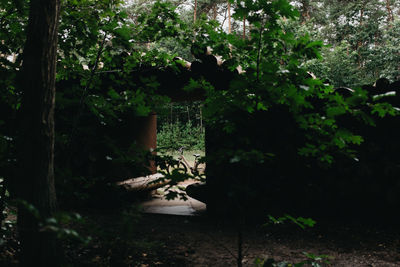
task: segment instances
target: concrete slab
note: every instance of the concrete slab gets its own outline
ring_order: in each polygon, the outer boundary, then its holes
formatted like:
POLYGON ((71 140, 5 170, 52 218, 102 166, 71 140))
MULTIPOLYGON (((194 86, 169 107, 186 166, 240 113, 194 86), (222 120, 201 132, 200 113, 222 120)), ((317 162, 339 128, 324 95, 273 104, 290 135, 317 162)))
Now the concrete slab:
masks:
MULTIPOLYGON (((141 203, 142 208, 144 213, 165 214, 173 215, 192 216, 198 216, 205 213, 206 209, 206 204, 190 197, 186 195, 187 199, 186 201, 181 199, 167 200, 165 197, 168 187, 161 187, 154 191, 152 199, 141 203)), ((188 181, 181 182, 178 186, 174 186, 172 189, 181 193, 186 193, 180 188, 185 188, 189 185, 198 181, 194 180, 186 180, 188 181)))
POLYGON ((154 198, 148 201, 141 203, 142 209, 143 207, 143 212, 147 213, 162 214, 176 215, 189 216, 198 216, 202 214, 206 211, 206 205, 201 202, 189 197, 187 201, 181 200, 168 200, 163 197, 157 197, 159 198, 154 198))
MULTIPOLYGON (((163 177, 159 172, 155 174, 149 175, 142 177, 138 177, 119 182, 118 185, 124 187, 127 191, 152 192, 152 199, 138 203, 142 207, 144 213, 167 214, 172 215, 195 216, 202 214, 206 211, 206 206, 204 203, 185 195, 189 199, 185 201, 180 199, 168 200, 164 197, 167 193, 169 187, 164 185, 170 181, 154 182, 163 177)), ((198 182, 197 180, 188 180, 178 184, 177 186, 173 186, 171 189, 180 193, 186 193, 182 188, 185 188, 189 185, 198 182)))

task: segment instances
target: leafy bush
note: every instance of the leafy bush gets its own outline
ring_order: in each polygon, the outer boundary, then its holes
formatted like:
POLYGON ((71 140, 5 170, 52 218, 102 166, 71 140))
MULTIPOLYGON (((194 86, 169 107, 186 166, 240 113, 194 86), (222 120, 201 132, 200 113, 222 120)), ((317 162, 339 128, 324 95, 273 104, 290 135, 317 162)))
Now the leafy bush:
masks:
POLYGON ((160 127, 161 128, 157 134, 157 140, 159 149, 175 150, 181 147, 185 147, 186 150, 200 150, 204 151, 205 147, 205 136, 204 129, 200 126, 196 126, 190 121, 185 124, 179 121, 174 122, 176 123, 169 124, 165 124, 160 127))

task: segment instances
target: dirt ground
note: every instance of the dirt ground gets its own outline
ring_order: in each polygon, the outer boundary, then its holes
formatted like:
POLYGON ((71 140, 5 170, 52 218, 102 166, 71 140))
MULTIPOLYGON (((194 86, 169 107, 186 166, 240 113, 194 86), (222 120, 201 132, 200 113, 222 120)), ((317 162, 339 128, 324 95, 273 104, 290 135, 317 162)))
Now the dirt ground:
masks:
MULTIPOLYGON (((65 249, 70 266, 228 266, 236 266, 236 258, 238 245, 237 228, 229 221, 222 222, 202 216, 195 217, 149 214, 143 214, 139 216, 134 212, 121 214, 114 211, 90 211, 82 215, 87 218, 86 223, 77 227, 81 234, 91 235, 93 239, 86 247, 73 242, 65 242, 65 249)), ((255 259, 262 259, 273 258, 277 261, 284 261, 295 263, 307 260, 305 252, 317 255, 328 255, 330 264, 322 262, 321 266, 400 266, 400 227, 389 227, 367 226, 355 223, 325 222, 319 221, 315 227, 303 230, 297 226, 288 224, 267 227, 252 225, 245 227, 243 231, 243 266, 256 266, 255 259)), ((9 245, 3 246, 0 253, 0 266, 15 266, 16 242, 13 247, 9 245)))
MULTIPOLYGON (((348 225, 341 225, 321 222, 312 228, 304 230, 294 225, 285 225, 264 227, 255 225, 246 227, 243 232, 243 266, 253 266, 256 258, 262 259, 273 258, 277 261, 284 261, 296 263, 307 260, 305 252, 317 255, 328 255, 330 264, 321 265, 340 266, 400 266, 400 248, 399 229, 390 228, 368 227, 356 224, 348 225)), ((161 241, 164 245, 163 247, 161 263, 166 266, 235 266, 238 245, 237 228, 227 222, 219 223, 203 218, 194 217, 189 218, 161 215, 145 215, 141 224, 143 234, 150 233, 153 239, 161 241)))

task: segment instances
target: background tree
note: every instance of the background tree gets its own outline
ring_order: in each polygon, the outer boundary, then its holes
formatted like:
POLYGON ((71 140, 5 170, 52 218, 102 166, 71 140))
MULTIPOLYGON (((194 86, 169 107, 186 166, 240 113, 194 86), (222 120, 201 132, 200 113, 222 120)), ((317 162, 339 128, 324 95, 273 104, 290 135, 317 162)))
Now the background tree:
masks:
POLYGON ((397 27, 399 18, 398 13, 399 8, 397 2, 393 1, 366 0, 348 1, 335 1, 331 0, 321 1, 314 1, 298 1, 294 2, 302 14, 300 23, 295 26, 297 33, 307 32, 316 40, 323 40, 328 47, 323 48, 322 53, 324 60, 319 62, 312 60, 305 64, 319 77, 331 81, 334 86, 345 86, 352 87, 374 83, 379 77, 384 77, 393 81, 399 79, 398 62, 398 53, 392 50, 393 45, 396 45, 397 36, 393 29, 397 27), (337 72, 343 67, 349 71, 337 72))

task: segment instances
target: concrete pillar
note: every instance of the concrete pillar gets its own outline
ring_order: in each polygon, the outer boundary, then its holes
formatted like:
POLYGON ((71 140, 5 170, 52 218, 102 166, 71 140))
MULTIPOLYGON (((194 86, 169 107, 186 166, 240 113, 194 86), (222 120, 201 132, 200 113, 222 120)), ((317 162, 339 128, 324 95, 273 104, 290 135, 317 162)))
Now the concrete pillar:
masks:
MULTIPOLYGON (((151 112, 148 116, 140 118, 138 127, 139 131, 136 137, 136 141, 140 148, 141 148, 147 151, 154 150, 157 148, 157 116, 155 112, 151 112)), ((151 173, 153 173, 153 174, 157 172, 157 168, 154 161, 150 161, 148 167, 151 173)), ((157 152, 151 152, 155 154, 157 152)))

